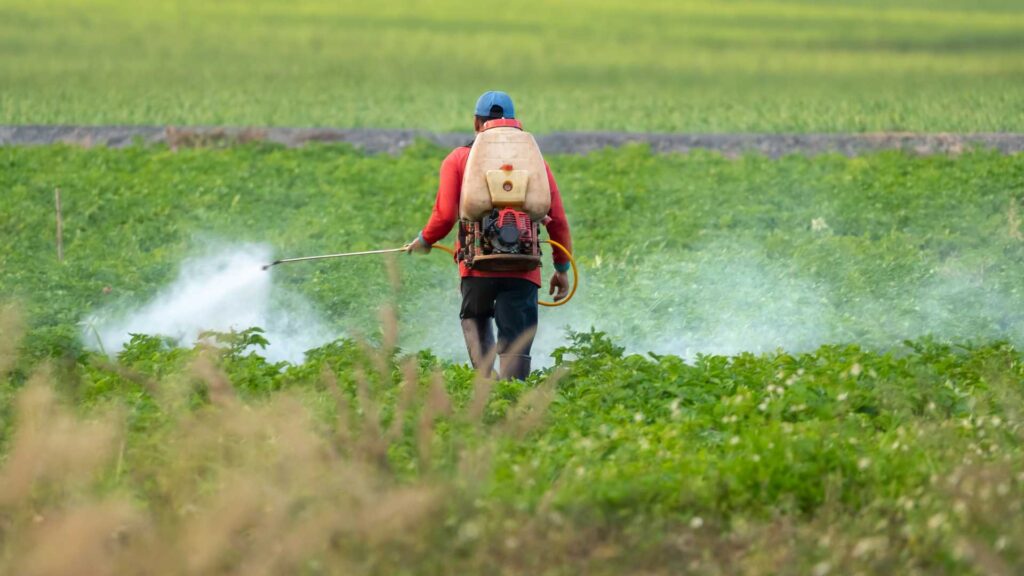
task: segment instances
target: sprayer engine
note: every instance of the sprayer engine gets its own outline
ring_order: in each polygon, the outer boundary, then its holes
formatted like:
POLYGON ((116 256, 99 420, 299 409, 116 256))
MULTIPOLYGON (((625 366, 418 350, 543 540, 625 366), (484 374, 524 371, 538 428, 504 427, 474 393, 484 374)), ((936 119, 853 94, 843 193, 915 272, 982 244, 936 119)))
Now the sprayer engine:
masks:
POLYGON ((527 214, 511 209, 506 208, 501 210, 493 210, 491 214, 484 217, 482 223, 484 239, 489 245, 491 254, 514 254, 531 253, 534 238, 531 220, 527 214))
POLYGON ((511 208, 493 209, 490 214, 486 214, 480 222, 471 222, 463 221, 460 230, 460 243, 462 248, 459 257, 468 267, 488 271, 508 271, 531 270, 540 266, 540 255, 538 237, 539 227, 526 213, 511 208))

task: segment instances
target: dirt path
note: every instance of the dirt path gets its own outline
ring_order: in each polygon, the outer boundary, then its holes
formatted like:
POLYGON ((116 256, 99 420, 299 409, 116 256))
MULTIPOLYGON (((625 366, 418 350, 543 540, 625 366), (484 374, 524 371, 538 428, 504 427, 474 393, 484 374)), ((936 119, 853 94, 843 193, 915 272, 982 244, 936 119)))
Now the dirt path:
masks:
MULTIPOLYGON (((730 156, 753 152, 775 158, 790 153, 811 154, 834 152, 849 156, 878 150, 897 149, 920 154, 956 154, 973 147, 990 148, 1008 154, 1024 152, 1024 134, 1012 133, 950 134, 892 133, 864 134, 675 134, 596 132, 538 134, 539 145, 547 153, 583 154, 607 147, 616 147, 635 142, 648 143, 655 152, 686 152, 696 149, 714 150, 730 156)), ((137 141, 146 144, 167 143, 173 147, 207 145, 253 141, 269 141, 291 146, 300 146, 309 142, 344 142, 374 153, 398 153, 418 139, 424 139, 445 147, 453 147, 469 141, 471 133, 435 133, 411 130, 358 129, 179 127, 145 126, 26 126, 0 126, 0 145, 42 145, 60 142, 86 146, 99 145, 122 147, 137 141)))

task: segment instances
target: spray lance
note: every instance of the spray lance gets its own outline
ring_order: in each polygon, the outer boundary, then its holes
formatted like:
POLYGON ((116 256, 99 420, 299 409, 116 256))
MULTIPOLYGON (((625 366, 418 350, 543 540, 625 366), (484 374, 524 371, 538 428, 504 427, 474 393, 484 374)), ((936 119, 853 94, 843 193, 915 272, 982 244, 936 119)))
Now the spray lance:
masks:
MULTIPOLYGON (((261 267, 265 271, 272 267, 281 264, 299 262, 370 255, 377 255, 402 252, 406 250, 407 246, 397 248, 383 249, 364 251, 280 259, 261 267)), ((557 302, 539 301, 540 305, 554 307, 563 305, 573 298, 577 288, 579 278, 577 265, 573 256, 565 246, 552 240, 543 240, 539 242, 548 244, 561 251, 568 257, 571 267, 573 277, 571 290, 565 298, 557 302)), ((431 248, 437 248, 453 256, 455 255, 454 249, 440 244, 435 244, 431 248)))
POLYGON ((321 255, 282 259, 276 260, 269 264, 262 266, 262 270, 266 271, 270 268, 279 264, 295 262, 337 258, 358 256, 365 255, 371 255, 393 253, 404 251, 404 247, 400 248, 386 249, 344 253, 321 255))

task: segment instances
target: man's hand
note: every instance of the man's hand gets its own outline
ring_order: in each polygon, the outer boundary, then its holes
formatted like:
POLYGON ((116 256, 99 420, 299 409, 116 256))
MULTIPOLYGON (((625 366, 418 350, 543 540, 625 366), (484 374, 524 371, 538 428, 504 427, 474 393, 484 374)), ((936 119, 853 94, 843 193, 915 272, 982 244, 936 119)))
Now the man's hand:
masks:
POLYGON ((431 246, 426 243, 420 235, 412 241, 403 247, 407 254, 419 253, 426 254, 431 251, 431 246))
POLYGON ((569 281, 567 272, 562 272, 556 271, 551 278, 549 291, 549 295, 554 294, 553 300, 557 302, 565 298, 569 292, 569 281))

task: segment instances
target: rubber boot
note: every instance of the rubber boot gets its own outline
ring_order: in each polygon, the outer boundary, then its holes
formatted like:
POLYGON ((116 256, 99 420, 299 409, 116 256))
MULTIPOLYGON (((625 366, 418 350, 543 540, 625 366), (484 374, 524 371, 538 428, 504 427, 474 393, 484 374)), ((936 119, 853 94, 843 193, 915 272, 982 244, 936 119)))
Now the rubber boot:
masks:
POLYGON ((475 370, 480 371, 482 366, 490 359, 491 365, 486 367, 485 373, 490 377, 493 373, 493 354, 495 343, 490 318, 469 318, 460 320, 471 363, 475 370))
POLYGON ((500 373, 501 379, 512 379, 525 380, 529 375, 531 371, 531 357, 527 355, 515 354, 500 354, 500 373))

